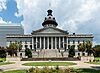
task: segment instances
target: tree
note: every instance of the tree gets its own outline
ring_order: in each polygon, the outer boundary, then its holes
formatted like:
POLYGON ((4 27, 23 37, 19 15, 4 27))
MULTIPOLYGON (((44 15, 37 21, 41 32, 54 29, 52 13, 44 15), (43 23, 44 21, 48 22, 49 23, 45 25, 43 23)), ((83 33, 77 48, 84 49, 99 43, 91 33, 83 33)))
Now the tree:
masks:
POLYGON ((5 47, 0 47, 0 58, 6 58, 6 51, 5 47))
POLYGON ((68 49, 69 47, 69 53, 68 57, 72 57, 75 56, 75 45, 70 46, 69 44, 68 49))
POLYGON ((95 45, 93 48, 93 55, 96 57, 100 57, 100 45, 95 45))
POLYGON ((19 48, 17 43, 9 43, 11 44, 7 47, 7 51, 10 56, 15 56, 13 55, 17 56, 17 52, 19 48))
POLYGON ((88 55, 91 55, 93 52, 92 46, 92 42, 90 41, 86 41, 86 53, 87 51, 88 55))
POLYGON ((28 58, 32 58, 32 53, 30 49, 28 48, 26 48, 25 51, 25 56, 28 56, 28 58))
POLYGON ((85 43, 81 43, 78 45, 78 49, 80 52, 84 52, 86 48, 86 43, 84 42, 85 43))
POLYGON ((20 42, 15 43, 17 44, 19 52, 22 50, 22 46, 20 42))

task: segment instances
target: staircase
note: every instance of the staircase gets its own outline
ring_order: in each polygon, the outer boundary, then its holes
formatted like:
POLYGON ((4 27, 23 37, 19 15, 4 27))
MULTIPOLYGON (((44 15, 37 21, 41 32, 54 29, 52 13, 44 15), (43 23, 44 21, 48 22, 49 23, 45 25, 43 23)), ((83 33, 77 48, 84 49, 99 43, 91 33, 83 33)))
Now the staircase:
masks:
POLYGON ((41 57, 45 58, 43 57, 47 58, 50 57, 48 58, 55 57, 62 57, 61 54, 62 53, 58 53, 60 52, 56 49, 42 49, 41 51, 37 51, 37 55, 39 56, 36 57, 40 57, 43 58, 41 57))

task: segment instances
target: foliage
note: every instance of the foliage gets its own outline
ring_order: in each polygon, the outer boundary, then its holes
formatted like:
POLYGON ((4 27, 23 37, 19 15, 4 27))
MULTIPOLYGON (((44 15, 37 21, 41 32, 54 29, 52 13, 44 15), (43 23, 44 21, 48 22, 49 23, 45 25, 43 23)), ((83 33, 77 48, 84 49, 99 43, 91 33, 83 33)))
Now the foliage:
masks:
POLYGON ((18 42, 14 43, 9 43, 11 44, 7 47, 7 51, 10 56, 15 56, 13 55, 17 56, 17 51, 22 49, 21 48, 21 47, 20 43, 16 43, 18 42))
POLYGON ((91 55, 92 52, 93 54, 92 43, 91 41, 86 41, 84 42, 79 44, 78 46, 78 50, 81 52, 87 51, 86 52, 89 54, 87 55, 91 55))
POLYGON ((84 52, 86 48, 86 43, 84 41, 82 44, 81 42, 78 46, 78 50, 81 52, 84 52))
POLYGON ((27 48, 25 50, 25 56, 28 56, 28 58, 32 58, 32 53, 31 49, 27 48))
POLYGON ((6 49, 4 47, 0 47, 0 58, 6 58, 6 49))
POLYGON ((100 57, 100 45, 95 45, 93 48, 93 53, 95 57, 100 57))
POLYGON ((50 61, 52 62, 36 62, 26 63, 22 65, 29 66, 67 66, 72 65, 76 65, 76 63, 68 62, 54 62, 50 61))
POLYGON ((56 68, 51 68, 45 67, 41 69, 40 69, 36 67, 37 68, 31 68, 28 70, 12 70, 3 72, 1 73, 100 73, 100 70, 89 69, 85 68, 86 69, 82 68, 84 69, 76 69, 70 68, 60 69, 59 67, 58 71, 56 68), (32 72, 30 72, 30 71, 31 71, 32 72))
POLYGON ((78 71, 72 68, 62 69, 58 68, 60 67, 58 66, 54 68, 45 67, 41 69, 37 68, 30 68, 29 71, 28 69, 26 73, 78 73, 78 71))
POLYGON ((93 52, 92 46, 92 42, 90 41, 86 41, 86 53, 87 51, 88 55, 91 55, 93 52))
POLYGON ((69 53, 68 57, 72 57, 75 56, 75 45, 71 45, 73 46, 68 46, 69 48, 69 53))

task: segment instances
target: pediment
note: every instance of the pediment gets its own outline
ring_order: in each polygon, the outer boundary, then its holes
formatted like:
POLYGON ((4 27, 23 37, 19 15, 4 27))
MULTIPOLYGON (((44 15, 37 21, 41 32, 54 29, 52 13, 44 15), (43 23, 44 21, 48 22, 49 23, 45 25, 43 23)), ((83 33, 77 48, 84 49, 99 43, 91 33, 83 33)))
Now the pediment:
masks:
POLYGON ((33 34, 36 33, 34 34, 39 33, 68 33, 63 30, 56 28, 48 27, 50 28, 44 28, 34 31, 33 34))
POLYGON ((39 32, 37 33, 62 33, 62 32, 55 29, 49 28, 46 29, 39 32))

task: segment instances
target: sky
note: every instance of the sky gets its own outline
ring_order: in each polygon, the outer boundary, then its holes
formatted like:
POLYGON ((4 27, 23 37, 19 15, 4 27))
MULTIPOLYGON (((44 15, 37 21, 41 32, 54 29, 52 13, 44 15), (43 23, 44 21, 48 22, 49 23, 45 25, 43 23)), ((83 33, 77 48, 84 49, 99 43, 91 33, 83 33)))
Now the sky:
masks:
POLYGON ((0 0, 0 23, 13 23, 23 25, 25 33, 25 34, 29 34, 34 30, 41 28, 42 28, 42 23, 47 15, 47 11, 48 9, 52 9, 53 10, 53 14, 55 17, 58 24, 58 28, 60 28, 66 30, 71 34, 73 33, 80 34, 93 34, 94 38, 93 40, 94 44, 100 44, 100 0, 0 0))

